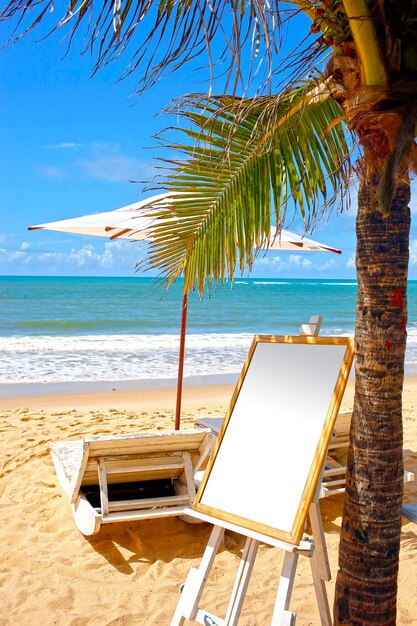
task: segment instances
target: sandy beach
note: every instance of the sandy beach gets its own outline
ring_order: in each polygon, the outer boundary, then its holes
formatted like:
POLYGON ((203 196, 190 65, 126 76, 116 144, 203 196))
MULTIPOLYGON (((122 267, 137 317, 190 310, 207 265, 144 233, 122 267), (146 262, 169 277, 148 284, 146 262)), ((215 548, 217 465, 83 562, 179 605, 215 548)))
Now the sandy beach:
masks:
MULTIPOLYGON (((35 625, 90 626, 124 625, 147 626, 168 626, 178 600, 178 587, 185 579, 190 567, 198 565, 210 532, 208 524, 190 525, 176 518, 114 524, 103 527, 97 535, 86 539, 75 527, 66 494, 59 487, 49 451, 49 441, 80 438, 85 435, 118 434, 149 430, 170 430, 173 426, 175 389, 160 389, 10 398, 1 399, 1 517, 0 532, 1 558, 0 591, 2 622, 5 626, 35 625)), ((265 626, 270 623, 282 556, 278 549, 261 545, 240 621, 243 626, 265 626)), ((417 525, 403 521, 398 600, 398 625, 417 624, 417 525)), ((203 597, 202 605, 221 616, 225 613, 243 543, 239 535, 228 532, 203 597)), ((223 417, 231 396, 232 385, 185 388, 182 426, 191 429, 197 417, 223 417)), ((315 626, 319 624, 308 559, 300 558, 291 608, 297 611, 297 626, 315 626)), ((417 377, 408 377, 404 391, 404 455, 406 468, 417 473, 417 377)), ((320 501, 333 578, 327 585, 330 603, 333 597, 343 497, 339 495, 320 501)), ((417 501, 417 482, 405 484, 405 501, 417 501)), ((350 383, 343 402, 343 409, 352 407, 353 389, 350 383)))

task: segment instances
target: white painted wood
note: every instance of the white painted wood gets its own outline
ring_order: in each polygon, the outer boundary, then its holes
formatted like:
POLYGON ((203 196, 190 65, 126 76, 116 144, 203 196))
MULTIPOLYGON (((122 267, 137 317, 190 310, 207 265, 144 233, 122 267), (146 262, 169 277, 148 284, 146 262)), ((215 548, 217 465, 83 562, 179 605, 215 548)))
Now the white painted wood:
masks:
MULTIPOLYGON (((206 466, 207 460, 212 450, 214 442, 214 437, 206 437, 203 442, 199 449, 200 457, 194 467, 194 474, 199 471, 201 468, 206 466)), ((211 429, 207 429, 210 431, 211 433, 211 429)))
POLYGON ((298 559, 298 554, 286 552, 284 557, 274 609, 271 626, 283 626, 287 624, 295 624, 295 614, 288 610, 293 587, 298 559))
POLYGON ((325 537, 319 503, 315 501, 310 504, 309 517, 312 530, 312 534, 314 538, 315 549, 313 554, 319 575, 324 580, 331 581, 331 574, 329 561, 325 537))
POLYGON ((226 626, 237 626, 243 605, 256 557, 260 542, 250 538, 247 538, 240 562, 233 589, 224 622, 226 626))
POLYGON ((90 536, 96 534, 100 529, 101 523, 102 521, 101 516, 90 504, 82 494, 77 499, 75 503, 71 505, 74 520, 77 528, 83 535, 90 536))
POLYGON ((138 508, 132 511, 124 511, 110 512, 107 516, 99 518, 101 524, 107 524, 117 522, 124 522, 138 520, 148 520, 167 517, 181 516, 188 507, 182 506, 172 506, 168 507, 164 507, 139 510, 138 508))
POLYGON ((300 326, 299 333, 301 335, 305 335, 318 336, 320 331, 323 319, 321 315, 312 315, 308 324, 303 324, 300 326))
POLYGON ((332 476, 345 475, 346 473, 346 467, 341 467, 339 468, 331 468, 324 471, 323 474, 324 477, 332 476))
POLYGON ((320 563, 318 561, 318 556, 314 550, 313 556, 310 561, 314 586, 319 613, 321 626, 332 626, 332 618, 328 601, 327 593, 324 580, 322 575, 320 563))
POLYGON ((98 470, 100 493, 101 511, 103 516, 107 515, 109 511, 109 503, 108 492, 106 471, 105 462, 103 458, 98 459, 98 470))
POLYGON ((200 564, 199 569, 191 568, 189 572, 175 612, 171 622, 171 626, 182 626, 184 619, 195 620, 198 611, 198 607, 204 588, 215 558, 222 541, 225 529, 219 526, 214 526, 200 564))
POLYGON ((82 439, 77 441, 62 441, 50 443, 50 450, 56 473, 61 487, 68 495, 71 498, 74 488, 74 484, 82 464, 84 453, 84 447, 82 439))
POLYGON ((213 614, 206 610, 198 609, 197 614, 194 621, 205 626, 227 626, 226 621, 213 614))
POLYGON ((206 460, 211 448, 212 435, 210 429, 195 429, 186 431, 151 432, 117 436, 91 437, 76 441, 52 442, 51 453, 60 484, 72 500, 72 508, 77 528, 87 535, 97 533, 101 523, 151 518, 175 515, 180 515, 191 505, 195 495, 195 488, 193 478, 194 468, 202 455, 206 460), (176 495, 163 498, 132 499, 121 501, 109 501, 108 484, 113 483, 160 479, 158 478, 172 478, 177 486, 176 495), (99 484, 101 510, 96 510, 91 506, 82 492, 82 487, 99 484))
POLYGON ((271 622, 271 626, 295 626, 296 622, 296 615, 294 612, 288 611, 283 611, 279 616, 275 617, 273 617, 273 621, 271 622))
POLYGON ((224 420, 224 418, 201 418, 195 422, 196 426, 204 428, 208 428, 217 436, 219 433, 224 420))
POLYGON ((109 456, 113 454, 122 454, 127 452, 130 454, 143 454, 147 452, 168 452, 171 450, 185 450, 198 449, 202 442, 207 432, 197 429, 191 429, 189 430, 175 431, 145 432, 133 434, 108 436, 87 437, 83 440, 90 444, 90 455, 102 456, 104 455, 109 456))
POLYGON ((232 531, 245 536, 289 552, 302 554, 304 556, 311 556, 314 549, 313 544, 309 541, 302 541, 297 545, 292 544, 248 528, 243 529, 241 526, 225 520, 219 520, 216 518, 191 508, 185 509, 185 514, 196 518, 208 523, 215 525, 221 525, 224 529, 232 531))
POLYGON ((344 493, 345 489, 345 484, 343 484, 343 486, 337 489, 332 489, 330 490, 323 486, 322 487, 320 494, 320 498, 328 497, 330 496, 344 493))
POLYGON ((286 532, 291 533, 305 487, 315 456, 346 350, 346 345, 334 345, 318 343, 276 343, 259 341, 255 347, 251 361, 219 447, 205 487, 198 497, 201 505, 286 532))
POLYGON ((88 461, 89 453, 89 444, 83 440, 83 450, 81 462, 79 467, 71 482, 70 502, 74 503, 78 497, 81 487, 83 474, 85 470, 88 461))
POLYGON ((190 455, 188 452, 183 452, 183 468, 188 495, 189 502, 192 503, 194 500, 196 494, 196 490, 194 482, 194 471, 190 455))
POLYGON ((134 458, 130 459, 126 459, 120 462, 116 459, 105 456, 103 457, 98 457, 106 460, 106 472, 110 483, 111 474, 118 474, 122 479, 124 478, 123 474, 136 474, 140 477, 142 473, 153 472, 170 473, 168 474, 176 475, 183 470, 184 464, 181 457, 176 457, 174 462, 164 463, 159 460, 154 460, 152 457, 144 459, 142 463, 134 458))
POLYGON ((108 512, 123 511, 133 510, 138 511, 142 509, 146 509, 156 507, 184 506, 189 506, 190 499, 188 495, 178 495, 172 496, 154 498, 138 499, 132 500, 112 501, 108 502, 108 512))

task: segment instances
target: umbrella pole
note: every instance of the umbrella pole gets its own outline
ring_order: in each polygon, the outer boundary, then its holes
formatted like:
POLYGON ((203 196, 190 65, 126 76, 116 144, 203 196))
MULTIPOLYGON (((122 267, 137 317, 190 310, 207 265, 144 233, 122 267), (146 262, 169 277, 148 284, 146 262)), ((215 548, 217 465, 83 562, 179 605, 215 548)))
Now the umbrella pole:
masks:
POLYGON ((188 293, 184 291, 182 309, 182 310, 180 341, 179 360, 178 368, 177 391, 175 421, 175 430, 180 430, 181 407, 183 380, 184 357, 185 347, 186 323, 188 299, 188 293))

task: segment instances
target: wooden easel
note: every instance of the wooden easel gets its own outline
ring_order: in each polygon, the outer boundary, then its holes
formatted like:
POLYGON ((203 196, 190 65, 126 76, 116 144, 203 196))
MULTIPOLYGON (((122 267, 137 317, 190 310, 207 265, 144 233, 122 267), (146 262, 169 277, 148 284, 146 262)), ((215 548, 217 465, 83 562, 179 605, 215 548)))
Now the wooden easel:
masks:
POLYGON ((295 626, 296 613, 292 612, 289 607, 298 561, 300 555, 309 557, 317 602, 322 626, 332 626, 332 620, 324 582, 331 579, 318 502, 313 502, 310 507, 309 516, 315 540, 303 540, 296 546, 286 542, 222 521, 220 527, 219 520, 192 510, 188 513, 214 525, 199 567, 190 570, 170 626, 182 626, 186 618, 204 626, 237 626, 259 546, 261 542, 277 547, 285 552, 271 623, 271 626, 295 626), (221 618, 200 607, 199 604, 204 588, 223 538, 226 529, 242 534, 247 537, 225 617, 221 618))
POLYGON ((271 626, 294 626, 296 615, 289 607, 299 555, 309 556, 321 626, 331 626, 332 621, 324 582, 331 578, 318 500, 329 442, 353 358, 353 342, 347 338, 290 337, 256 336, 253 342, 194 503, 188 514, 214 525, 199 568, 190 570, 170 626, 182 626, 187 618, 205 626, 237 626, 260 542, 274 546, 284 551, 284 558, 271 622, 271 626), (198 606, 205 586, 226 528, 244 536, 246 541, 225 617, 221 618, 198 606), (314 540, 301 540, 307 514, 310 519, 314 540), (261 416, 263 427, 253 428, 253 416, 261 416), (271 497, 271 477, 273 475, 275 499, 271 497), (297 449, 303 449, 303 456, 295 455, 297 449), (304 384, 300 394, 300 380, 304 384))

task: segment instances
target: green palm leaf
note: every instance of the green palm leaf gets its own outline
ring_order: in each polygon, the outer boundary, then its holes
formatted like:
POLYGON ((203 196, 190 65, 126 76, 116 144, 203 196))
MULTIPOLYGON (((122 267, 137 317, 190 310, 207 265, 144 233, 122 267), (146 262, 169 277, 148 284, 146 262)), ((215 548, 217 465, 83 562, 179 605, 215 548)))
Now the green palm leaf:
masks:
POLYGON ((303 216, 306 227, 315 220, 320 208, 343 198, 349 175, 349 152, 340 119, 344 115, 341 106, 327 94, 318 98, 310 83, 278 97, 265 97, 248 100, 231 97, 216 97, 192 100, 193 108, 183 110, 182 115, 188 122, 189 129, 176 129, 186 135, 188 143, 169 145, 186 156, 185 160, 163 161, 168 170, 163 186, 174 193, 169 206, 152 213, 156 218, 153 228, 153 240, 145 267, 158 268, 167 283, 171 283, 185 271, 185 290, 198 288, 201 293, 206 285, 232 276, 238 264, 241 271, 252 264, 257 251, 268 242, 272 220, 281 227, 290 205, 303 216))
MULTIPOLYGON (((281 6, 279 0, 272 0, 266 4, 263 0, 249 0, 244 2, 233 0, 134 0, 107 0, 99 3, 94 0, 70 0, 66 3, 56 3, 52 0, 5 0, 0 8, 0 20, 11 19, 10 42, 14 42, 42 22, 55 24, 51 29, 64 31, 69 49, 78 34, 85 43, 85 49, 96 58, 95 70, 114 60, 125 56, 129 60, 121 78, 140 72, 138 87, 141 91, 154 84, 158 79, 200 56, 204 56, 210 67, 211 80, 217 66, 225 89, 236 90, 237 85, 253 78, 260 72, 264 78, 272 74, 273 57, 280 45, 281 6), (241 60, 247 52, 251 61, 247 66, 241 60)), ((285 16, 291 10, 287 6, 285 16)))

